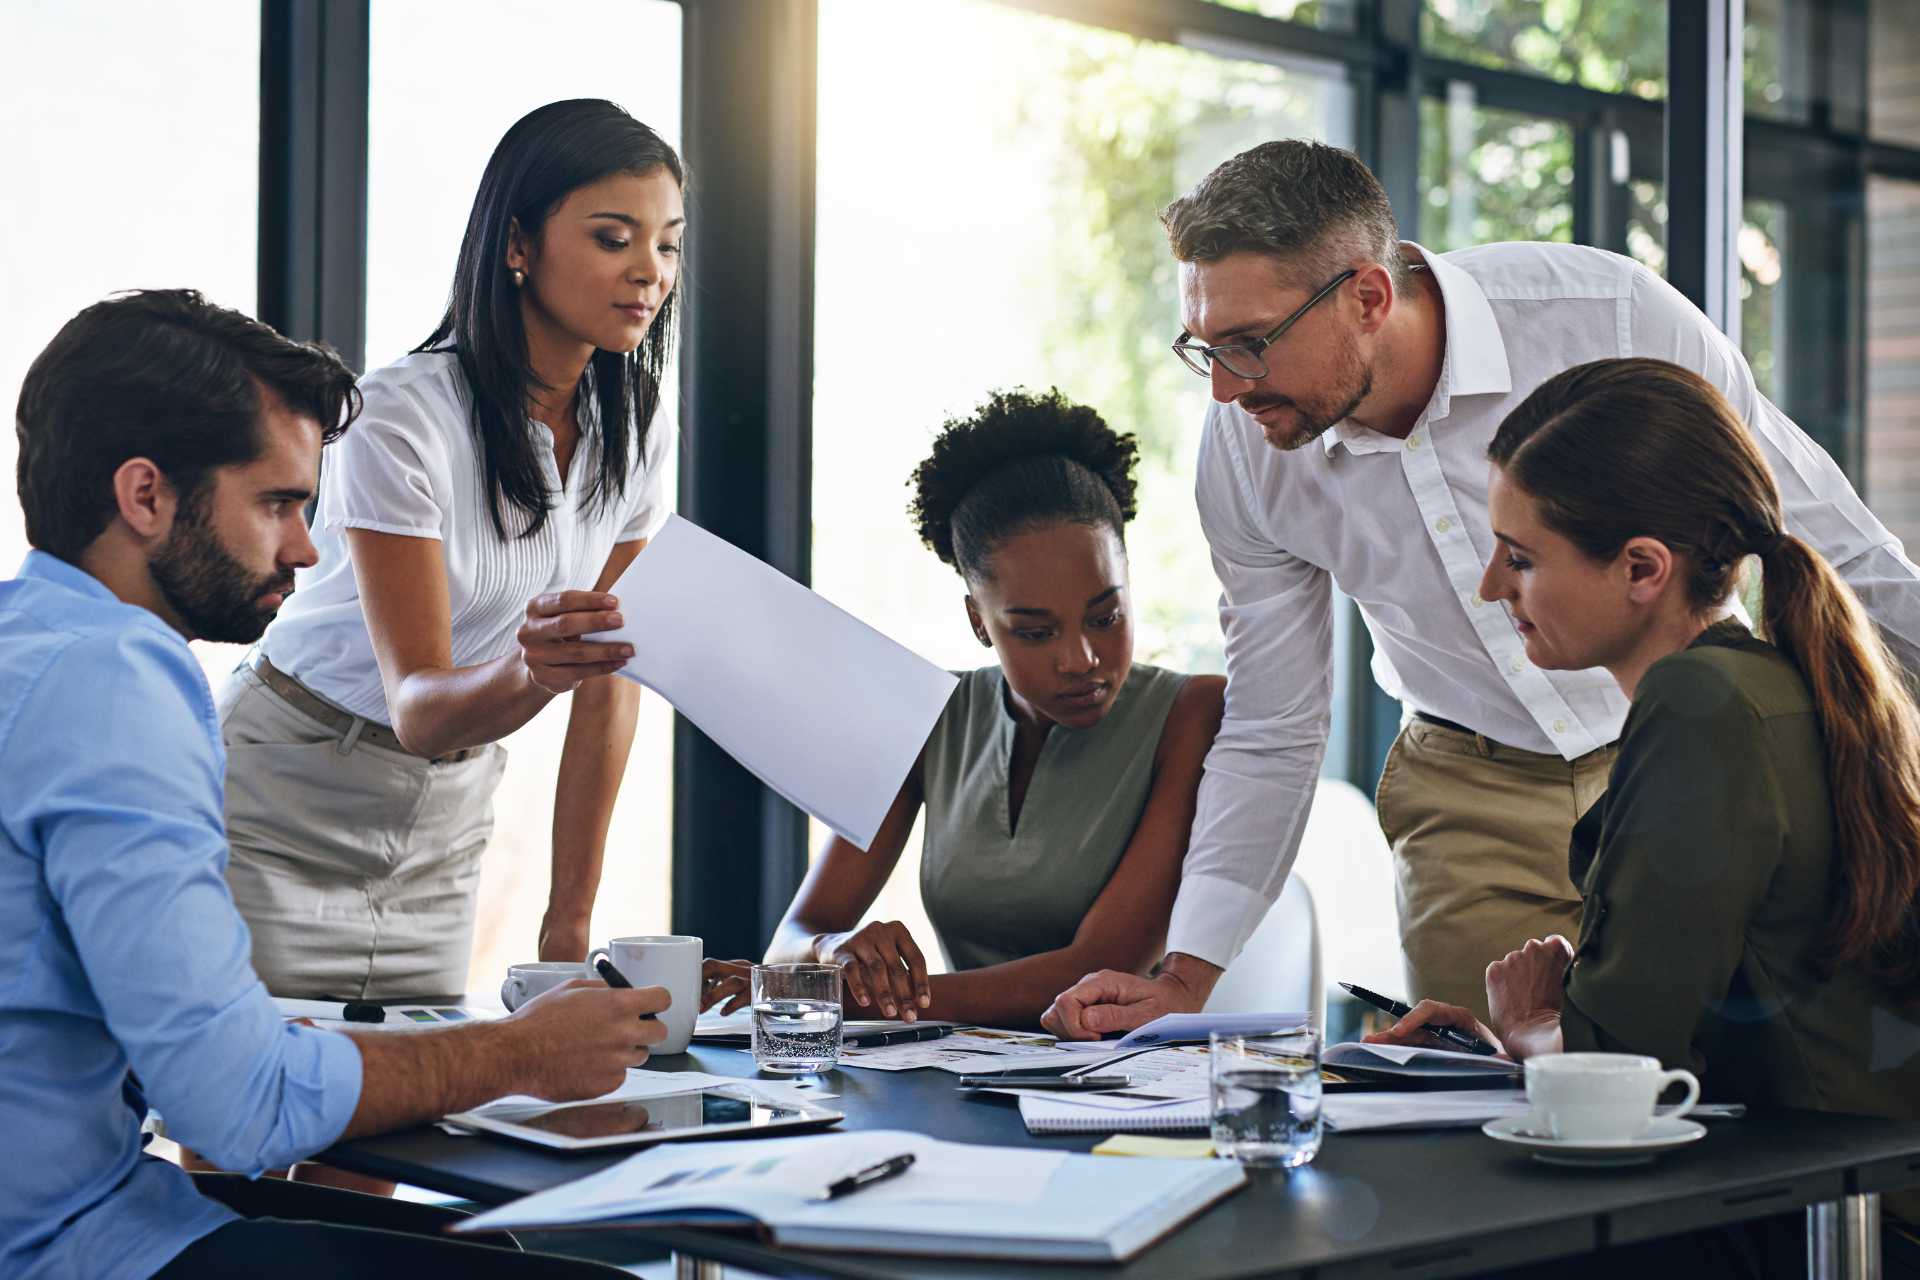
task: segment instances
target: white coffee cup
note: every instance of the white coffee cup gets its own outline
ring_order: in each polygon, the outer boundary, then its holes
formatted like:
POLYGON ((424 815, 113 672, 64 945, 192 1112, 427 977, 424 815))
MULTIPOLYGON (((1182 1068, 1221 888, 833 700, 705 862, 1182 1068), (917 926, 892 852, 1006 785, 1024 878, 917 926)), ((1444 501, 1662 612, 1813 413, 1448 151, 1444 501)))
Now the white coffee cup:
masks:
POLYGON ((501 1002, 509 1012, 515 1010, 532 998, 569 980, 592 976, 592 970, 583 962, 527 962, 509 966, 508 975, 500 989, 501 1002))
POLYGON ((1696 1076, 1684 1069, 1664 1070, 1657 1058, 1615 1053, 1570 1053, 1533 1056, 1525 1062, 1525 1078, 1533 1128, 1553 1138, 1570 1141, 1617 1141, 1638 1138, 1650 1125, 1658 1098, 1668 1085, 1682 1082, 1688 1091, 1685 1100, 1666 1116, 1685 1116, 1699 1101, 1700 1085, 1696 1076))
POLYGON ((633 987, 664 986, 672 999, 669 1008, 657 1016, 668 1031, 665 1040, 651 1047, 652 1054, 665 1055, 683 1053, 689 1044, 698 1010, 704 950, 702 938, 686 935, 652 935, 611 939, 606 947, 589 955, 589 964, 603 954, 633 987))

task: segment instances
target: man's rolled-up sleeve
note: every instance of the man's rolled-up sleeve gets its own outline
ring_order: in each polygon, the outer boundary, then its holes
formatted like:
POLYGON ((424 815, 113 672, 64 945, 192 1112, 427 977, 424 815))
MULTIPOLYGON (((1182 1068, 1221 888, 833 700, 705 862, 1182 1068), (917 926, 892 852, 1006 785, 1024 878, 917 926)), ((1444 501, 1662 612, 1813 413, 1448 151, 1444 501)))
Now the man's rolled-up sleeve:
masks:
POLYGON ((1169 929, 1168 948, 1224 967, 1236 957, 1280 893, 1299 846, 1327 742, 1332 694, 1332 589, 1327 572, 1275 547, 1262 530, 1258 505, 1240 449, 1245 447, 1217 406, 1208 421, 1199 461, 1196 497, 1222 593, 1219 606, 1228 675, 1223 722, 1205 762, 1193 832, 1169 929))
POLYGON ((360 1052, 347 1036, 285 1023, 250 964, 250 937, 226 886, 221 762, 205 680, 186 645, 167 634, 139 631, 79 639, 30 695, 12 732, 34 734, 35 751, 13 753, 26 767, 12 792, 23 801, 5 821, 43 851, 47 883, 106 1023, 172 1137, 224 1168, 253 1175, 311 1154, 338 1139, 357 1105, 361 1084, 360 1052))

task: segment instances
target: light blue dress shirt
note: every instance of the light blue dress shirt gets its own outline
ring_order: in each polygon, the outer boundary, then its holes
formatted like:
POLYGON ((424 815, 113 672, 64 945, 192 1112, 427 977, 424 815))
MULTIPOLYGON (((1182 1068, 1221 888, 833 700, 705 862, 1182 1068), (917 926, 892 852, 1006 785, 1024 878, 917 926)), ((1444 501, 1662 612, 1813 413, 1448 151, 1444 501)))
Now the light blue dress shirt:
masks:
POLYGON ((210 689, 187 643, 150 611, 127 604, 85 572, 36 550, 0 589, 0 1141, 0 1277, 146 1277, 235 1215, 199 1194, 183 1170, 142 1152, 141 1122, 148 1103, 165 1117, 169 1135, 221 1167, 251 1174, 310 1155, 340 1137, 358 1101, 361 1055, 344 1034, 285 1023, 250 966, 250 938, 225 885, 224 754, 210 689))

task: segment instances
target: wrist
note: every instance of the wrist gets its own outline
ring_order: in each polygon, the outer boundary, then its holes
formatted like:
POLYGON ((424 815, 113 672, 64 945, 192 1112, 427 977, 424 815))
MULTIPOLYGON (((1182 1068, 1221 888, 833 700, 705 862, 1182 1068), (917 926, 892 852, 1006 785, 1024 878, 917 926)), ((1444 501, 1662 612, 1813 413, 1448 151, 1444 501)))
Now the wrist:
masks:
POLYGON ((1202 1008, 1223 971, 1220 967, 1186 953, 1172 952, 1164 958, 1155 979, 1167 986, 1179 1001, 1188 1007, 1188 1011, 1197 1011, 1202 1008))

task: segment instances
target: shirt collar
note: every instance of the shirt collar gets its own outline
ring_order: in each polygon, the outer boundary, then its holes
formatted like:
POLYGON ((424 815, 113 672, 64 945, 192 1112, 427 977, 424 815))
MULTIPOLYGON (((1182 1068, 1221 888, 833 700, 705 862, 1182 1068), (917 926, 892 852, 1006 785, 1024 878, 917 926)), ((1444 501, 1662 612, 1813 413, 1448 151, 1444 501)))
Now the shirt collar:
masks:
MULTIPOLYGON (((1446 342, 1440 379, 1430 406, 1429 421, 1447 418, 1453 396, 1508 393, 1513 385, 1504 338, 1483 290, 1468 272, 1414 242, 1403 242, 1421 255, 1440 292, 1446 324, 1446 342)), ((1343 421, 1319 437, 1328 455, 1340 444, 1354 445, 1356 438, 1376 436, 1372 432, 1343 421)))
POLYGON ((100 600, 117 601, 118 597, 103 583, 85 571, 49 553, 36 549, 29 552, 15 577, 22 579, 34 579, 52 583, 100 600))

